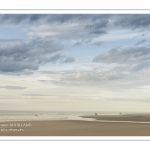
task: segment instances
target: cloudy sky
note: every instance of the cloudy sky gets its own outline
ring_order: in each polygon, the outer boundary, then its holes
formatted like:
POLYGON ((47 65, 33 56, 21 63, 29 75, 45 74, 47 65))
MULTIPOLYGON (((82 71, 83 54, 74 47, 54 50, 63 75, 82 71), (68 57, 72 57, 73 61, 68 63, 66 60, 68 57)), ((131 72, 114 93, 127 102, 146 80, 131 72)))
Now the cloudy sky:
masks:
POLYGON ((121 111, 150 112, 150 76, 150 15, 144 14, 68 14, 1 14, 0 17, 0 100, 0 110, 39 110, 94 111, 121 111))

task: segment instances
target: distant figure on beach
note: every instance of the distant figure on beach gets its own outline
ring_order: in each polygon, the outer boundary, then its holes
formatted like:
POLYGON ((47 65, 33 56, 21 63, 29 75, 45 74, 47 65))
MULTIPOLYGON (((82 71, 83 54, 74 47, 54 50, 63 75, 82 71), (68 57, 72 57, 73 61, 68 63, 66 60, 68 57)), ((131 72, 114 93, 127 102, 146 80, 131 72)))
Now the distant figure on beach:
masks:
POLYGON ((97 113, 95 113, 95 116, 97 116, 97 113))
POLYGON ((123 112, 119 113, 121 116, 122 113, 123 112))
POLYGON ((35 114, 35 116, 38 116, 38 114, 35 114))

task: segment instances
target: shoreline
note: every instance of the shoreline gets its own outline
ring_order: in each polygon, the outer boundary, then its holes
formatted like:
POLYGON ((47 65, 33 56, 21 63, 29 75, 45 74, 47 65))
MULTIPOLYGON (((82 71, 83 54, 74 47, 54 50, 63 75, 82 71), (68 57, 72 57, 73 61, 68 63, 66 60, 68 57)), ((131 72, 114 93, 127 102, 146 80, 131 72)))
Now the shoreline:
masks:
POLYGON ((87 121, 94 122, 106 122, 123 123, 150 123, 150 114, 132 114, 116 115, 103 115, 99 114, 101 115, 88 115, 80 116, 76 116, 76 118, 72 118, 66 117, 66 119, 62 118, 63 119, 58 118, 40 119, 41 118, 35 119, 27 119, 5 120, 0 120, 0 125, 1 123, 10 122, 23 122, 27 121, 25 122, 34 121, 85 121, 89 122, 87 121))
POLYGON ((150 117, 149 115, 145 115, 141 114, 143 115, 130 115, 112 116, 108 115, 89 116, 81 116, 87 118, 98 119, 93 121, 75 120, 44 120, 24 121, 13 121, 1 122, 0 120, 0 136, 150 136, 150 124, 148 123, 144 123, 141 121, 149 121, 150 117), (126 121, 127 118, 129 120, 133 119, 137 119, 135 120, 140 122, 138 123, 131 123, 120 121, 122 120, 126 121), (106 121, 101 121, 102 118, 109 119, 106 123, 106 121), (112 121, 115 119, 119 120, 117 121, 119 122, 112 121), (19 124, 22 124, 22 126, 19 126, 19 124), (3 125, 6 124, 5 126, 3 125))
POLYGON ((135 122, 139 123, 137 122, 141 123, 143 122, 150 123, 150 114, 129 114, 127 115, 93 115, 81 116, 79 117, 85 118, 89 118, 96 119, 98 121, 104 121, 111 122, 109 121, 116 122, 133 122, 137 123, 135 122))

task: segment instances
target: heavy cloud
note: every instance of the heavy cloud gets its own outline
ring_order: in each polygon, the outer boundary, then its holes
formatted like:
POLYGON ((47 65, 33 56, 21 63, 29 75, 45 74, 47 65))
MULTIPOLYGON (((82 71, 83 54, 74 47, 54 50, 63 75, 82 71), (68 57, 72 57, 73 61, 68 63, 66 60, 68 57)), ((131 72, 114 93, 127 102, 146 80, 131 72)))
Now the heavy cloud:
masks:
POLYGON ((36 23, 40 24, 47 23, 57 23, 72 22, 76 21, 74 22, 87 22, 87 25, 84 27, 95 30, 96 29, 100 29, 105 27, 109 25, 118 25, 124 27, 129 27, 133 29, 134 28, 147 27, 150 25, 150 21, 149 14, 2 14, 4 15, 0 15, 0 20, 2 24, 5 23, 9 24, 10 23, 16 24, 23 23, 36 23))
POLYGON ((93 59, 94 62, 109 63, 137 63, 150 60, 150 48, 144 47, 124 47, 116 49, 111 49, 111 50, 105 53, 101 54, 97 56, 93 59))
POLYGON ((123 14, 121 15, 115 15, 114 23, 117 25, 124 27, 135 29, 139 28, 148 27, 150 26, 150 19, 149 14, 123 14))
POLYGON ((92 45, 100 47, 98 46, 100 46, 105 42, 102 41, 96 41, 98 42, 93 42, 92 45))
POLYGON ((144 39, 140 41, 135 44, 135 46, 141 45, 142 44, 146 42, 146 40, 144 39))
POLYGON ((29 42, 25 42, 24 40, 18 39, 6 39, 0 40, 0 71, 3 72, 16 72, 26 70, 37 70, 41 64, 44 64, 49 62, 53 62, 53 63, 65 58, 67 63, 68 62, 72 60, 66 56, 62 56, 59 52, 64 49, 64 46, 61 44, 57 42, 53 41, 48 38, 44 39, 42 39, 38 38, 40 39, 35 39, 29 42))
POLYGON ((104 15, 94 14, 96 15, 88 14, 3 14, 5 15, 0 15, 0 21, 3 23, 11 23, 15 24, 22 23, 41 23, 42 25, 43 21, 46 23, 62 23, 67 22, 84 20, 85 21, 90 20, 95 21, 97 20, 109 18, 112 15, 104 15))

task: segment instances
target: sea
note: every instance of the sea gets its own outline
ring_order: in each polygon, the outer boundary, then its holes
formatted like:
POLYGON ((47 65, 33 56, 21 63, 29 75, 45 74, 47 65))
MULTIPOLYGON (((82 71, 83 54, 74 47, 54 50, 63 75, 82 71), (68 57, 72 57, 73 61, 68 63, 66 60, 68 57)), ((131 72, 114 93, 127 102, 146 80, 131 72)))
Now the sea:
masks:
POLYGON ((95 115, 96 112, 99 115, 119 115, 120 112, 108 112, 96 111, 98 112, 92 111, 20 111, 0 110, 0 122, 11 121, 26 121, 43 120, 76 120, 93 121, 97 121, 93 118, 82 118, 81 116, 95 115))

